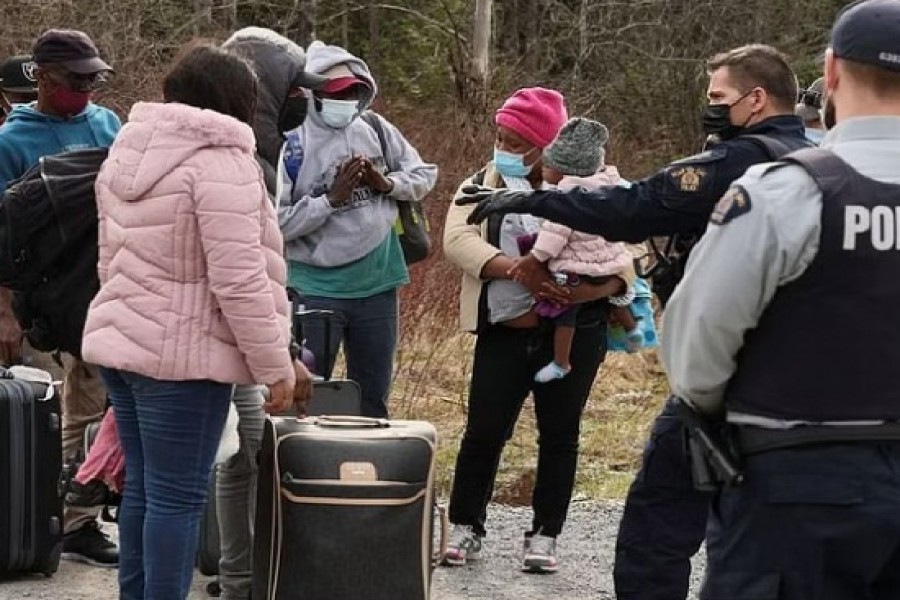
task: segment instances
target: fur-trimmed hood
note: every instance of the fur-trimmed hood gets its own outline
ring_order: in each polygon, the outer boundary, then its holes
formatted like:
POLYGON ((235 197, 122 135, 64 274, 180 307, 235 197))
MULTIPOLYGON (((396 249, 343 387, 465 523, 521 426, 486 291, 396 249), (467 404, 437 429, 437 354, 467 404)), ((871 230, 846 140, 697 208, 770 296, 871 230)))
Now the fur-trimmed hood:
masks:
POLYGON ((212 147, 230 147, 253 156, 255 146, 254 134, 250 126, 224 114, 177 103, 153 103, 142 102, 134 104, 128 122, 122 129, 111 148, 111 154, 116 162, 116 175, 110 183, 112 189, 119 198, 128 201, 136 201, 179 165, 202 149, 212 147))

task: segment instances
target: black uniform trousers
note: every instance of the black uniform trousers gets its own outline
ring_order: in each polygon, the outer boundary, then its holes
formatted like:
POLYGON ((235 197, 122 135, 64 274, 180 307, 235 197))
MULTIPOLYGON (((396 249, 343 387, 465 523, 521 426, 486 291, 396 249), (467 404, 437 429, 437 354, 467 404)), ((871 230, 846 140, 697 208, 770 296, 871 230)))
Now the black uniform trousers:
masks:
POLYGON ((684 600, 688 595, 691 567, 690 559, 699 549, 705 537, 711 494, 694 490, 691 468, 685 447, 685 430, 670 400, 653 424, 650 439, 644 451, 641 468, 629 490, 617 539, 614 572, 615 589, 618 600, 684 600))
POLYGON ((900 598, 900 442, 881 442, 824 443, 763 452, 744 458, 745 482, 741 487, 723 490, 712 503, 707 543, 708 575, 700 600, 895 600, 900 598))

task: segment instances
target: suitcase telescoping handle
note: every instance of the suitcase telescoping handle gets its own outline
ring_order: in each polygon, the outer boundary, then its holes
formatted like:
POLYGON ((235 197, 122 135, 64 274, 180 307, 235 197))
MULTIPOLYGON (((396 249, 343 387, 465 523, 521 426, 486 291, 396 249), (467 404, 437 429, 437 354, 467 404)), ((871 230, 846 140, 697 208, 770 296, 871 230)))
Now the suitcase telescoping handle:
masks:
POLYGON ((379 418, 373 418, 347 415, 333 416, 324 415, 312 418, 313 424, 323 427, 342 428, 389 428, 391 425, 389 419, 379 418))
POLYGON ((332 336, 331 327, 334 316, 334 311, 317 309, 310 309, 300 308, 300 305, 295 304, 293 314, 293 331, 295 339, 299 344, 304 345, 305 339, 303 332, 303 320, 309 318, 317 318, 322 320, 323 326, 323 365, 316 365, 316 369, 319 373, 326 381, 331 380, 336 360, 335 353, 332 352, 332 336))

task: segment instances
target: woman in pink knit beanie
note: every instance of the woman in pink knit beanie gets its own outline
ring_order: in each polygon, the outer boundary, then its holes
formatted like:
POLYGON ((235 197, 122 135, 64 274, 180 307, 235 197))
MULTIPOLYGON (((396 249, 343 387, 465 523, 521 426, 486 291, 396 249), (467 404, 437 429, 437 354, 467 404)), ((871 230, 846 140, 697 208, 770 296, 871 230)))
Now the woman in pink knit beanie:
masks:
MULTIPOLYGON (((531 308, 536 295, 555 287, 545 266, 520 283, 511 279, 510 271, 520 254, 516 237, 539 231, 541 221, 529 215, 509 215, 472 226, 465 221, 473 207, 451 204, 446 218, 443 247, 446 258, 463 271, 460 305, 461 328, 477 334, 469 396, 466 428, 457 459, 448 517, 454 526, 443 564, 457 566, 479 557, 485 532, 485 516, 502 450, 517 420, 527 395, 533 394, 539 436, 538 465, 532 502, 534 516, 531 528, 525 535, 521 567, 527 572, 553 572, 559 569, 555 542, 563 527, 575 480, 581 413, 605 352, 606 297, 626 289, 618 277, 599 285, 584 283, 572 289, 573 302, 581 302, 570 357, 571 370, 565 378, 546 383, 535 382, 535 374, 553 358, 553 328, 544 326, 531 308)), ((537 189, 542 185, 542 152, 554 139, 568 118, 564 97, 555 90, 536 87, 517 90, 495 113, 496 133, 492 160, 459 187, 477 185, 494 188, 537 189)))

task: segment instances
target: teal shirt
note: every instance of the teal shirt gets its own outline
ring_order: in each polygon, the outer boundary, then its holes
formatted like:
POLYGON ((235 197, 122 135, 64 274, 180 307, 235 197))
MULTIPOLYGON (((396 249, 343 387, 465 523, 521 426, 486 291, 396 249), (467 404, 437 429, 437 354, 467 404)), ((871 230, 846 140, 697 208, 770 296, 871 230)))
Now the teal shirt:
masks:
POLYGON ((289 285, 305 295, 345 299, 357 299, 369 297, 409 283, 409 274, 404 260, 401 246, 396 232, 392 229, 384 241, 371 252, 361 259, 342 266, 329 268, 319 267, 294 261, 288 261, 289 271, 289 285))

